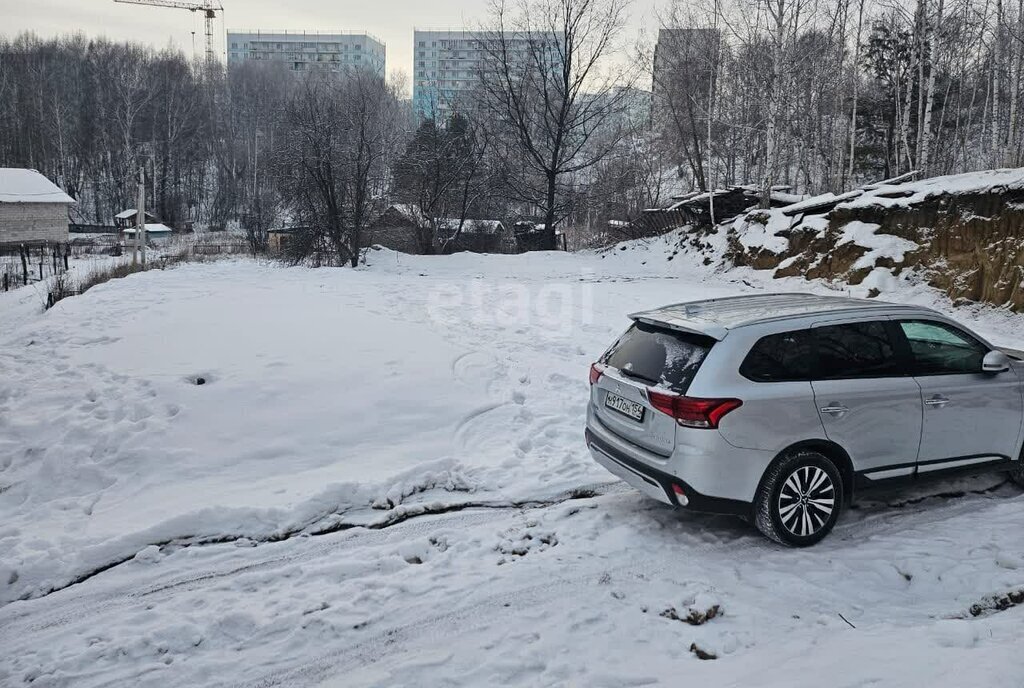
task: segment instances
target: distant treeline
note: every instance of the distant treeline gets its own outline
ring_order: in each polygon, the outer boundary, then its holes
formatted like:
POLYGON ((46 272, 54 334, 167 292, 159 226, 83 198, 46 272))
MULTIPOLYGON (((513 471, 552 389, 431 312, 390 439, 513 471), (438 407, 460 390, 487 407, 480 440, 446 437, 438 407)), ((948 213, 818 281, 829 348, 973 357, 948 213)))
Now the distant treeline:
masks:
POLYGON ((536 245, 554 247, 556 226, 570 228, 570 246, 617 237, 606 221, 630 219, 679 192, 746 184, 766 190, 782 184, 799 193, 839 192, 864 182, 918 169, 927 175, 1024 164, 1024 5, 997 0, 921 0, 892 4, 871 0, 731 0, 672 2, 663 16, 664 28, 695 31, 662 31, 658 49, 628 46, 621 40, 628 5, 614 0, 526 0, 512 15, 498 2, 486 21, 502 30, 480 34, 484 59, 477 90, 450 103, 446 121, 416 121, 401 79, 386 81, 366 71, 293 73, 283 63, 255 62, 225 68, 189 62, 182 53, 77 36, 51 40, 25 35, 0 43, 0 165, 36 167, 78 199, 72 219, 85 224, 108 224, 115 213, 136 204, 138 168, 145 169, 147 208, 168 224, 220 228, 236 224, 250 230, 258 248, 268 227, 286 223, 310 229, 292 244, 298 252, 336 262, 352 262, 372 223, 389 204, 403 203, 422 219, 416 239, 423 252, 449 250, 452 230, 471 218, 535 223, 544 235, 536 245), (634 87, 653 80, 653 94, 634 87))

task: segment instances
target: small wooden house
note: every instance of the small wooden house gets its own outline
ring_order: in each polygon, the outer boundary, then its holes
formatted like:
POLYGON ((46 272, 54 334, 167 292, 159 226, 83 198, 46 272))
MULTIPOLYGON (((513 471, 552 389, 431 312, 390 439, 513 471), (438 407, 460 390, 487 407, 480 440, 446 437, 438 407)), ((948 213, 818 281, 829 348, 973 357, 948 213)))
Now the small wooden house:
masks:
POLYGON ((393 204, 386 209, 364 236, 364 245, 380 245, 393 250, 413 254, 423 253, 422 241, 429 241, 436 228, 434 251, 444 249, 450 252, 465 251, 496 253, 509 253, 515 250, 515 241, 512 234, 499 219, 465 219, 460 222, 459 218, 437 217, 432 221, 414 204, 393 204))
POLYGON ((298 227, 281 227, 267 230, 267 249, 270 254, 283 254, 287 252, 289 246, 295 238, 296 233, 303 229, 298 227))
POLYGON ((68 207, 76 201, 43 175, 35 170, 19 168, 0 168, 0 244, 34 244, 67 242, 69 237, 68 207))
MULTIPOLYGON (((114 220, 114 224, 119 230, 123 230, 136 227, 138 210, 134 208, 129 208, 115 215, 114 220)), ((147 211, 145 214, 145 219, 147 223, 153 222, 157 221, 156 217, 151 213, 147 211)))
POLYGON ((394 204, 385 209, 364 235, 364 245, 380 245, 393 250, 411 254, 421 253, 421 249, 417 237, 418 230, 427 226, 429 222, 416 204, 394 204))

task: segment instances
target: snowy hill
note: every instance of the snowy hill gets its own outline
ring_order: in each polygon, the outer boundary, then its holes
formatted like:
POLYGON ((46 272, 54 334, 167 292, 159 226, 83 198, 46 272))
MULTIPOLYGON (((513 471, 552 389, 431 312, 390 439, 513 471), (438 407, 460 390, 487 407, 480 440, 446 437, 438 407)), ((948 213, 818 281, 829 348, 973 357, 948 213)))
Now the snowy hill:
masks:
POLYGON ((820 278, 865 287, 871 295, 902 289, 894 282, 921 279, 958 300, 978 302, 1024 310, 1024 167, 953 175, 897 184, 881 184, 838 196, 827 194, 785 207, 751 211, 718 230, 720 241, 697 244, 717 260, 773 271, 774 276, 820 278))

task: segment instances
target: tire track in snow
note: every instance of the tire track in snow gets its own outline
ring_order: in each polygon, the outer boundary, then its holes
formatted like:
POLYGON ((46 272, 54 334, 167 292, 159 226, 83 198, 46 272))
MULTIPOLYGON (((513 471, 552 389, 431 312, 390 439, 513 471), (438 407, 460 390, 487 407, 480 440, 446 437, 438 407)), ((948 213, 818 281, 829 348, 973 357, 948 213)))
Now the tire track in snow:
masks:
MULTIPOLYGON (((594 582, 606 573, 618 577, 654 577, 667 570, 683 556, 697 559, 703 554, 743 558, 743 551, 773 548, 752 531, 727 540, 699 541, 680 539, 681 549, 665 548, 644 561, 635 561, 610 569, 595 560, 596 566, 578 575, 556 576, 541 583, 517 586, 470 602, 459 608, 442 613, 431 614, 411 622, 386 625, 387 619, 373 620, 366 629, 367 635, 351 646, 327 652, 302 667, 267 668, 269 673, 245 681, 221 685, 254 686, 291 686, 306 685, 389 659, 391 654, 420 650, 420 643, 467 634, 486 625, 499 622, 528 607, 536 607, 561 596, 585 598, 592 593, 594 582)), ((303 550, 239 565, 236 561, 185 577, 157 582, 144 589, 74 598, 70 607, 60 595, 50 599, 49 604, 62 605, 41 617, 30 606, 28 618, 5 622, 0 609, 0 623, 11 638, 25 636, 28 642, 42 642, 46 636, 33 640, 29 633, 73 622, 102 623, 102 614, 132 605, 149 608, 184 592, 202 589, 221 580, 252 571, 289 567, 297 563, 325 559, 352 547, 372 547, 393 540, 397 543, 434 530, 500 521, 525 509, 506 506, 498 508, 455 511, 429 518, 409 517, 388 527, 373 529, 358 527, 342 531, 339 537, 303 550)), ((907 510, 905 505, 870 507, 886 517, 899 513, 901 521, 883 523, 883 530, 901 530, 892 526, 903 523, 903 529, 911 530, 929 526, 933 522, 957 517, 987 501, 994 505, 1004 501, 996 495, 972 495, 945 506, 919 505, 907 510)), ((873 530, 862 521, 850 524, 850 537, 869 536, 873 530)), ((124 685, 132 678, 121 676, 105 685, 124 685)), ((618 490, 610 489, 607 494, 630 492, 624 485, 618 490)), ((700 530, 702 521, 694 521, 691 528, 700 530)), ((116 583, 125 586, 135 583, 129 580, 116 583)), ((833 544, 843 548, 842 541, 833 544)))
MULTIPOLYGON (((506 590, 450 611, 433 615, 407 623, 381 627, 370 636, 354 644, 322 655, 306 665, 272 671, 254 680, 217 684, 225 688, 285 688, 315 684, 386 659, 388 655, 416 650, 421 643, 433 645, 454 636, 466 636, 483 627, 500 623, 502 618, 528 607, 536 607, 554 599, 569 596, 586 598, 602 575, 643 578, 660 574, 677 562, 682 553, 676 550, 647 550, 644 558, 618 567, 594 569, 579 575, 546 580, 542 583, 506 590)), ((992 494, 994 487, 984 490, 936 494, 867 508, 880 514, 880 522, 865 520, 850 524, 847 535, 855 539, 879 535, 892 535, 904 530, 917 529, 963 515, 967 511, 976 510, 980 501, 1002 502, 1005 497, 992 494)), ((742 559, 742 552, 765 548, 779 549, 763 540, 751 529, 749 537, 695 544, 686 543, 685 556, 694 559, 704 555, 728 551, 729 555, 742 559)))
MULTIPOLYGON (((283 688, 313 685, 344 672, 374 664, 389 654, 411 648, 423 641, 433 644, 453 636, 470 634, 475 630, 490 624, 500 622, 501 617, 526 607, 536 607, 554 599, 570 596, 588 596, 604 575, 643 578, 664 570, 678 560, 679 551, 669 550, 621 566, 600 568, 577 576, 563 577, 503 591, 448 612, 437 614, 408 623, 389 626, 354 644, 322 655, 303 666, 273 671, 256 679, 238 682, 214 684, 223 688, 283 688)), ((687 555, 696 555, 726 548, 736 553, 767 546, 762 539, 752 535, 737 540, 709 542, 687 548, 687 555)))
POLYGON ((890 500, 873 499, 871 495, 866 495, 854 504, 855 518, 848 513, 840 519, 830 539, 837 537, 842 540, 855 539, 900 532, 909 529, 933 524, 957 517, 978 507, 978 503, 987 501, 997 503, 1020 497, 1021 493, 1007 479, 985 488, 949 491, 925 494, 909 498, 890 500))
MULTIPOLYGON (((241 565, 234 565, 152 585, 144 589, 111 593, 98 593, 69 606, 62 600, 53 600, 52 596, 71 589, 134 559, 134 555, 112 563, 69 585, 16 605, 15 616, 4 623, 5 629, 18 628, 19 622, 26 622, 23 631, 34 632, 63 625, 92 613, 150 598, 154 595, 180 590, 190 591, 235 575, 314 560, 349 546, 372 546, 394 536, 393 528, 399 527, 410 536, 450 524, 501 519, 505 514, 552 507, 571 501, 584 500, 606 495, 628 492, 629 488, 622 483, 615 482, 596 485, 581 486, 546 499, 496 502, 470 501, 449 504, 439 503, 425 503, 402 505, 391 510, 383 519, 366 524, 340 522, 315 530, 304 530, 283 538, 261 541, 252 540, 256 547, 280 544, 298 538, 313 538, 343 533, 349 536, 298 553, 275 556, 241 565), (39 605, 49 600, 48 604, 60 605, 50 613, 37 611, 39 605)), ((158 544, 164 547, 183 548, 230 544, 251 539, 243 535, 191 544, 174 540, 158 544)), ((0 619, 11 609, 12 605, 0 607, 0 619)))

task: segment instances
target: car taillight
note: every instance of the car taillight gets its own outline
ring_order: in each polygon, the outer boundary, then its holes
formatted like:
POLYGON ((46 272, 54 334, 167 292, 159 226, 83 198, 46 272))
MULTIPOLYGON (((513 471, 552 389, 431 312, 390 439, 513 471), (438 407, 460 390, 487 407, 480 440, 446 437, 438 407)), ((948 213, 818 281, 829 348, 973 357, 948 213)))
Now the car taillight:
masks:
POLYGON ((594 362, 591 366, 590 371, 590 385, 596 384, 603 374, 606 367, 604 364, 594 362))
POLYGON ((694 428, 713 429, 718 428, 720 421, 725 415, 741 406, 743 402, 738 399, 712 399, 689 397, 659 392, 649 389, 648 397, 652 406, 658 410, 673 417, 682 426, 694 428))

